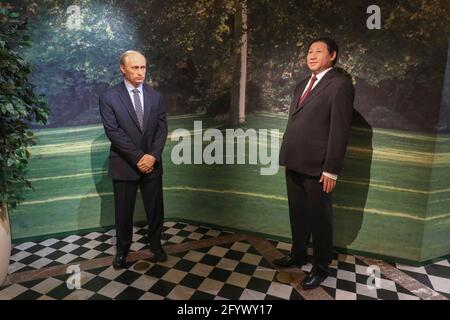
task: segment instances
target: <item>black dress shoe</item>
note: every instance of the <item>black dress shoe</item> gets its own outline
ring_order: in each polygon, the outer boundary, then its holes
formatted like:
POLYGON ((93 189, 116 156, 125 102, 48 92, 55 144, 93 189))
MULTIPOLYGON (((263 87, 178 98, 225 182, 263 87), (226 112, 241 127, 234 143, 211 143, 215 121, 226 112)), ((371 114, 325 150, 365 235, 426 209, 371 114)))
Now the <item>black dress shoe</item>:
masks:
POLYGON ((296 266, 300 268, 304 265, 308 264, 306 263, 308 262, 298 259, 292 257, 292 254, 289 254, 281 258, 273 260, 272 263, 277 266, 280 267, 285 267, 296 266))
POLYGON ((167 255, 162 247, 160 247, 154 251, 150 249, 150 251, 153 255, 153 257, 149 258, 150 261, 155 263, 158 262, 163 262, 167 261, 167 255))
POLYGON ((125 267, 126 263, 126 256, 124 255, 116 255, 114 259, 112 264, 113 268, 117 270, 117 269, 121 269, 125 267))
POLYGON ((327 278, 326 276, 322 276, 318 274, 314 273, 310 273, 302 282, 302 288, 306 290, 314 289, 315 288, 319 287, 322 282, 327 278))

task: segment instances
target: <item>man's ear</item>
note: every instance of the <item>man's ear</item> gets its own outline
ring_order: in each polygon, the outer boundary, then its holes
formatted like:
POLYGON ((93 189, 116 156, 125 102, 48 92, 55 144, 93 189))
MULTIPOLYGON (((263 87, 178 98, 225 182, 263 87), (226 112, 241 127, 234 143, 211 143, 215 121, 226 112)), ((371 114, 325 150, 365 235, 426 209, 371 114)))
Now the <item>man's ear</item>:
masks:
POLYGON ((334 63, 336 59, 336 51, 333 51, 331 55, 331 59, 332 63, 334 63))
POLYGON ((120 64, 120 70, 123 76, 125 73, 125 66, 122 64, 120 64))

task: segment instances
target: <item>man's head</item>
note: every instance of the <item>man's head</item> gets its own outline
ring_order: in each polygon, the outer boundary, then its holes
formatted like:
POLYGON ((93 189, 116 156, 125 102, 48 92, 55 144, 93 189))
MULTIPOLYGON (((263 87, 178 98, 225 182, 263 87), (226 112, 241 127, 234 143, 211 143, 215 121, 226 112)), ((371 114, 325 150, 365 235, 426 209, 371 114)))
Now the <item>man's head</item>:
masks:
POLYGON ((318 38, 311 41, 308 47, 307 60, 307 64, 309 68, 313 74, 317 74, 335 65, 337 60, 338 52, 338 47, 337 43, 333 40, 329 38, 318 38))
POLYGON ((130 50, 123 53, 120 59, 120 69, 125 79, 130 82, 133 86, 137 87, 144 82, 146 73, 146 58, 139 52, 130 50))

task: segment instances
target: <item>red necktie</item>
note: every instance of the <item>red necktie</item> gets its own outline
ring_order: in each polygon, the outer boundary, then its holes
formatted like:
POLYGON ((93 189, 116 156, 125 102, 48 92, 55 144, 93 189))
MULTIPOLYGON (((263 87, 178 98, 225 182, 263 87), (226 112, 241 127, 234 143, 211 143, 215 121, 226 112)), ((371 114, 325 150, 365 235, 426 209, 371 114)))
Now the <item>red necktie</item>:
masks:
POLYGON ((299 100, 298 105, 299 106, 300 106, 309 94, 312 89, 312 88, 314 84, 317 79, 318 78, 314 75, 311 79, 310 83, 307 89, 304 93, 299 100))

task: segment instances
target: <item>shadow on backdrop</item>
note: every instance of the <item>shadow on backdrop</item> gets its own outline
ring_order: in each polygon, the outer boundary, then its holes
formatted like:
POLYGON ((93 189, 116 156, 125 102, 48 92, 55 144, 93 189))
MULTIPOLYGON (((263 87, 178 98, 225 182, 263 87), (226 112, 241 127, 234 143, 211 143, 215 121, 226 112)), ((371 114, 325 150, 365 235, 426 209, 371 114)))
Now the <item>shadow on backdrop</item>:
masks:
POLYGON ((112 186, 112 182, 107 173, 108 167, 108 158, 109 148, 104 147, 108 140, 105 134, 103 133, 92 141, 90 153, 90 166, 92 175, 93 185, 89 190, 85 198, 81 200, 78 215, 78 229, 80 230, 90 228, 114 226, 114 202, 112 186))
POLYGON ((333 202, 336 207, 334 211, 334 243, 336 247, 346 249, 354 242, 357 237, 362 225, 364 217, 364 209, 366 205, 370 183, 370 179, 373 149, 372 144, 373 131, 371 126, 357 110, 354 110, 353 114, 351 135, 347 152, 344 162, 343 169, 339 179, 338 187, 334 196, 333 202), (363 148, 368 151, 362 156, 351 152, 351 147, 363 148), (343 209, 343 207, 348 208, 352 209, 343 209))

